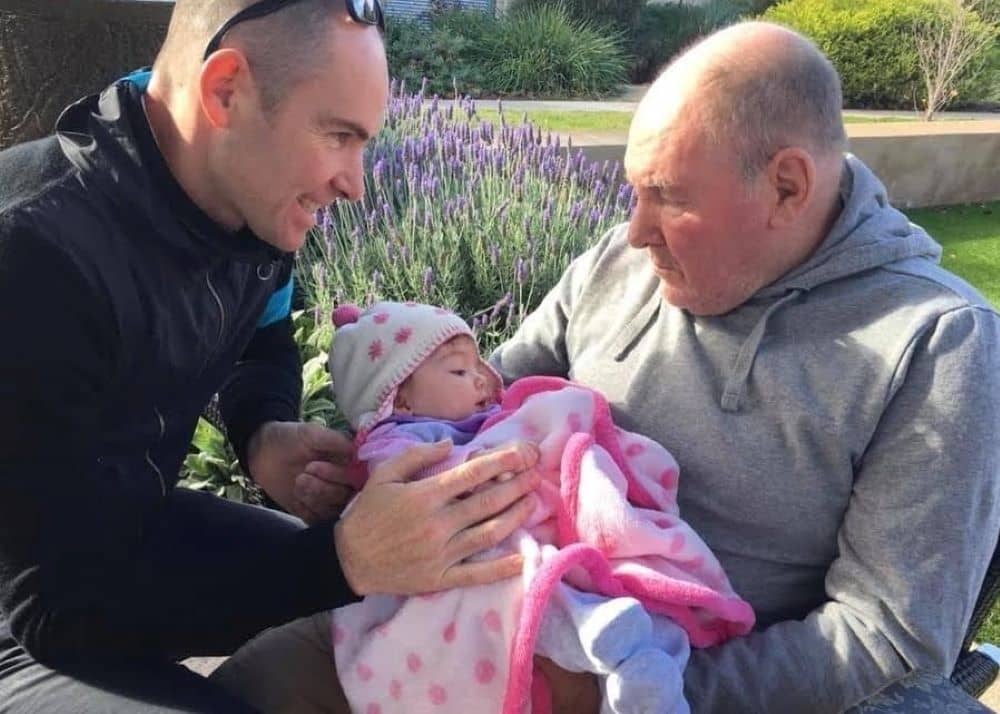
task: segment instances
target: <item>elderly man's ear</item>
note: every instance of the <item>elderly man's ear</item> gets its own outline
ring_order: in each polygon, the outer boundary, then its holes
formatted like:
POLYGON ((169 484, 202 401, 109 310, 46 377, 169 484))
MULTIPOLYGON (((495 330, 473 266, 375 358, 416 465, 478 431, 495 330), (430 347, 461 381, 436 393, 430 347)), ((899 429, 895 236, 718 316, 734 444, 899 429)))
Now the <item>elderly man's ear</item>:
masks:
POLYGON ((771 228, 781 229, 790 227, 798 222, 808 210, 816 189, 817 168, 814 159, 806 150, 795 147, 788 147, 777 152, 772 158, 767 167, 767 195, 772 204, 769 224, 771 228))

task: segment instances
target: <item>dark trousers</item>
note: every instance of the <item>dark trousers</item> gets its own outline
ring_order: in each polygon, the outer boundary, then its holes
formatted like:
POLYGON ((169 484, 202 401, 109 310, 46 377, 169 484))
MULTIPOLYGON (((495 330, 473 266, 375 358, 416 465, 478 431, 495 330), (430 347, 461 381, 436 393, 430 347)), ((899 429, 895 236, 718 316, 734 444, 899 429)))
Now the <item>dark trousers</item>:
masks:
MULTIPOLYGON (((0 714, 92 714, 192 712, 211 714, 247 714, 257 711, 225 691, 222 687, 174 662, 163 660, 89 663, 56 671, 37 662, 11 637, 6 623, 0 617, 0 714)), ((282 513, 222 500, 206 494, 178 489, 168 496, 162 520, 151 525, 159 551, 171 554, 164 566, 182 572, 187 549, 211 549, 222 563, 226 558, 245 557, 254 551, 255 544, 304 527, 301 521, 282 513)), ((192 642, 186 656, 231 654, 203 642, 192 642)), ((238 622, 232 622, 231 629, 245 641, 253 632, 243 633, 238 622)), ((176 582, 175 587, 184 587, 184 582, 176 582)), ((224 629, 230 626, 223 622, 219 625, 224 629)))
POLYGON ((109 714, 158 713, 251 714, 257 711, 214 683, 178 664, 164 663, 120 664, 61 672, 55 671, 36 662, 13 641, 8 640, 0 645, 0 714, 109 714))

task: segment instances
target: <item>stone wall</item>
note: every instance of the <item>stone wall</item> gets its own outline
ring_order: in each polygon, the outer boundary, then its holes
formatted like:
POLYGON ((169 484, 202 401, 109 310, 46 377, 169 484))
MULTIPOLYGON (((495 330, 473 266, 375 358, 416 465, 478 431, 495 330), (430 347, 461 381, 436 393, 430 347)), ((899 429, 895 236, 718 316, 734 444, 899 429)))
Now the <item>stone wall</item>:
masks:
MULTIPOLYGON (((977 202, 1000 201, 1000 119, 963 121, 901 122, 862 124, 848 124, 849 150, 867 163, 885 184, 892 203, 902 208, 939 206, 977 202)), ((581 148, 590 159, 600 161, 621 161, 624 156, 626 138, 622 136, 573 138, 574 147, 581 148)))
POLYGON ((918 207, 1000 200, 1000 120, 914 122, 847 125, 851 151, 873 168, 885 184, 891 201, 899 207, 918 207))
POLYGON ((135 68, 151 64, 165 35, 172 3, 148 2, 119 2, 112 0, 0 0, 0 148, 50 134, 61 110, 76 99, 96 91, 135 68))

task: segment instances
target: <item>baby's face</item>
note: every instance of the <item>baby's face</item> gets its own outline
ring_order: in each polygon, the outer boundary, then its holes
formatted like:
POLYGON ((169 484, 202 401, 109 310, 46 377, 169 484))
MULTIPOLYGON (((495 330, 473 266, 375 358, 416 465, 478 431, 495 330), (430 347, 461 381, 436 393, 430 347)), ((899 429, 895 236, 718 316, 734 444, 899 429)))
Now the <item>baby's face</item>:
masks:
POLYGON ((395 406, 396 412, 450 420, 461 420, 493 403, 493 396, 490 392, 490 380, 483 370, 475 342, 469 336, 458 336, 438 347, 410 376, 399 388, 395 406))

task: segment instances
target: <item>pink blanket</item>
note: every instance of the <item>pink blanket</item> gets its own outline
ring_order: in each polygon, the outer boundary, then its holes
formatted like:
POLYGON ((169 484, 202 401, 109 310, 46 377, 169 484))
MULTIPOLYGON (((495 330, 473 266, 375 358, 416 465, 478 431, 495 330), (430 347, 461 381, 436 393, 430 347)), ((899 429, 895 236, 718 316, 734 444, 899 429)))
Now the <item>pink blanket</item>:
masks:
MULTIPOLYGON (((557 378, 531 377, 516 381, 504 395, 501 412, 489 420, 470 443, 457 447, 437 472, 479 451, 520 439, 538 444, 543 478, 532 519, 487 558, 516 549, 526 556, 523 576, 482 587, 441 592, 418 597, 373 596, 333 613, 334 650, 338 673, 353 710, 367 714, 439 712, 531 712, 534 642, 551 592, 560 579, 583 591, 638 598, 650 612, 665 614, 685 629, 694 647, 708 647, 749 631, 755 619, 750 606, 735 594, 721 566, 703 541, 679 516, 676 498, 679 468, 670 454, 655 442, 614 426, 607 402, 595 391, 557 378)), ((369 463, 394 455, 414 442, 394 429, 373 430, 358 455, 369 463)))

